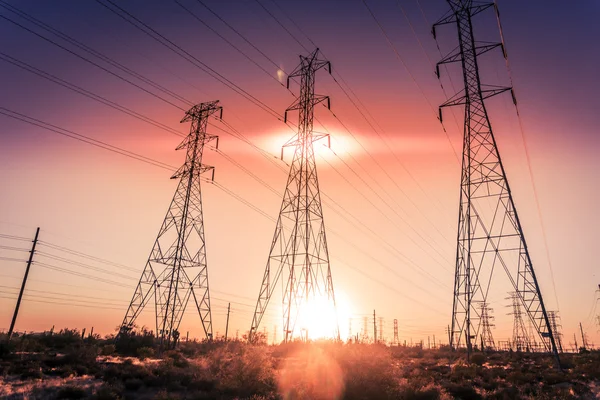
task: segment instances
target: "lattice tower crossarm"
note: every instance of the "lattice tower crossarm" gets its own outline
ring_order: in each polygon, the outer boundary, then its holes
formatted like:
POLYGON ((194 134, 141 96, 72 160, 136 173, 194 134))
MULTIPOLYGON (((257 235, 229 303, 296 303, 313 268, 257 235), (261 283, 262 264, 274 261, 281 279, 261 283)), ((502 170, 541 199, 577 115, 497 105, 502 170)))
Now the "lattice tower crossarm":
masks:
POLYGON ((210 340, 213 335, 205 244, 201 188, 202 175, 209 172, 214 176, 214 168, 201 162, 206 143, 214 140, 218 143, 218 137, 207 133, 208 118, 215 113, 223 114, 217 100, 196 105, 189 110, 181 122, 191 122, 190 132, 176 149, 186 151, 186 161, 170 179, 179 179, 178 185, 149 257, 121 326, 120 334, 130 332, 142 310, 150 303, 154 302, 156 325, 156 334, 163 348, 169 348, 175 345, 179 336, 179 327, 190 297, 193 298, 206 338, 210 340))
POLYGON ((492 130, 485 104, 485 99, 512 90, 506 87, 481 85, 478 62, 478 57, 496 48, 504 50, 502 43, 476 42, 471 17, 493 7, 495 3, 483 3, 470 0, 447 0, 452 10, 434 25, 433 32, 435 37, 437 25, 455 24, 458 31, 459 45, 457 51, 443 58, 438 64, 436 70, 439 77, 439 65, 458 62, 462 66, 464 89, 440 106, 440 120, 442 116, 441 108, 461 105, 465 107, 462 166, 452 324, 450 339, 450 347, 457 348, 463 340, 469 354, 472 348, 472 341, 479 333, 481 322, 480 310, 477 304, 486 301, 494 268, 501 268, 505 270, 516 293, 547 351, 553 352, 559 364, 558 353, 538 283, 510 188, 492 130))
MULTIPOLYGON (((322 68, 328 68, 331 74, 331 66, 329 62, 318 58, 319 54, 317 49, 307 56, 300 56, 301 63, 288 77, 288 88, 291 78, 300 77, 300 96, 285 112, 286 122, 288 111, 299 110, 298 134, 283 146, 295 148, 294 154, 270 251, 259 293, 250 331, 250 339, 257 331, 279 279, 283 279, 284 284, 282 298, 284 341, 289 341, 293 337, 298 319, 309 318, 306 314, 306 307, 313 299, 326 298, 335 310, 335 299, 318 181, 313 142, 327 135, 313 135, 313 121, 314 107, 325 100, 329 107, 329 97, 315 95, 315 73, 322 68)), ((337 324, 333 335, 339 339, 339 328, 337 324)))

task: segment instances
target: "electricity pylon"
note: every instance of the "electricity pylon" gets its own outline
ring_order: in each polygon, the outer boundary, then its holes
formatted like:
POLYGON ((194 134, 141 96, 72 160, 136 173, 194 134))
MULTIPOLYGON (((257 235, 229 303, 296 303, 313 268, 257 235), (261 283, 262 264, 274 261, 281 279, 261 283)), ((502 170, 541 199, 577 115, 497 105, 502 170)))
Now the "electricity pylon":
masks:
POLYGON ((440 121, 443 107, 465 105, 461 186, 452 323, 450 339, 450 347, 457 348, 463 340, 469 353, 481 327, 480 309, 476 304, 486 301, 495 266, 504 269, 516 293, 547 351, 553 352, 560 366, 560 362, 556 345, 513 198, 492 130, 485 104, 486 99, 504 92, 512 91, 510 87, 487 86, 481 84, 478 64, 478 57, 496 48, 501 49, 506 57, 502 43, 479 42, 475 40, 471 18, 494 6, 494 3, 482 3, 471 0, 447 0, 451 8, 450 12, 434 24, 432 32, 435 38, 435 27, 445 24, 457 25, 459 43, 458 50, 443 58, 436 66, 436 72, 439 78, 439 65, 460 62, 462 66, 464 89, 440 105, 440 121))
POLYGON ((399 345, 398 326, 398 321, 399 320, 395 319, 393 321, 393 340, 392 345, 396 345, 397 346, 399 345))
POLYGON ((212 340, 212 324, 205 245, 204 228, 201 194, 201 175, 210 171, 214 179, 214 167, 202 164, 202 157, 206 143, 216 139, 218 145, 218 137, 207 133, 207 123, 210 115, 219 112, 222 117, 222 109, 217 100, 196 105, 189 110, 181 122, 191 122, 190 133, 175 150, 186 150, 186 161, 170 179, 179 179, 178 186, 138 284, 121 326, 122 334, 132 329, 137 318, 145 306, 154 299, 156 322, 156 334, 160 341, 162 347, 169 348, 175 345, 179 336, 178 330, 190 296, 193 298, 207 339, 212 340))
POLYGON ((550 322, 551 327, 556 341, 559 352, 561 353, 563 352, 562 339, 562 333, 560 332, 561 324, 556 321, 561 321, 557 311, 548 311, 548 315, 550 322))
MULTIPOLYGON (((318 48, 307 56, 300 56, 301 63, 288 77, 287 84, 289 89, 290 78, 300 77, 300 97, 285 111, 285 119, 287 123, 287 112, 294 110, 299 110, 298 133, 282 147, 296 147, 265 271, 259 293, 250 331, 250 338, 257 331, 280 278, 284 280, 285 284, 282 295, 284 342, 292 340, 298 319, 311 319, 309 305, 316 300, 325 299, 335 308, 335 299, 330 266, 313 144, 313 142, 328 136, 321 134, 313 134, 313 118, 314 106, 326 100, 328 108, 330 101, 328 96, 315 95, 315 72, 326 66, 331 74, 331 62, 318 58, 318 48)), ((332 336, 339 338, 339 328, 336 320, 336 328, 332 336)), ((300 327, 308 337, 307 327, 300 327)))
POLYGON ((481 308, 481 318, 482 330, 480 338, 481 338, 481 349, 482 351, 495 349, 495 344, 491 330, 491 327, 495 327, 494 323, 489 322, 495 318, 489 314, 493 311, 487 304, 486 302, 482 302, 480 306, 481 308))
POLYGON ((515 347, 516 351, 520 352, 524 350, 529 351, 531 347, 529 338, 522 316, 521 307, 520 309, 521 302, 519 297, 515 291, 506 299, 511 301, 511 305, 507 306, 512 308, 512 312, 507 314, 513 316, 513 344, 515 347))

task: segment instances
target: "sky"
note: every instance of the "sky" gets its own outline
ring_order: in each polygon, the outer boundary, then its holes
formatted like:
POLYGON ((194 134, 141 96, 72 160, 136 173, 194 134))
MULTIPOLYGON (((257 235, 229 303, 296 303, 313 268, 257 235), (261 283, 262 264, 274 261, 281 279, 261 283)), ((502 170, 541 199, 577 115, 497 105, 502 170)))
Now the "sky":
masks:
MULTIPOLYGON (((194 0, 152 1, 130 0, 121 7, 178 47, 184 58, 105 8, 107 1, 53 3, 12 0, 0 3, 0 71, 3 83, 0 98, 0 184, 4 189, 0 201, 0 329, 8 329, 34 228, 41 227, 39 252, 35 256, 16 329, 34 331, 71 327, 112 334, 121 322, 176 187, 169 170, 135 160, 6 116, 15 112, 176 167, 184 162, 184 152, 174 150, 190 127, 179 122, 191 104, 220 99, 224 121, 244 135, 251 145, 231 134, 216 120, 208 132, 219 135, 219 151, 207 150, 202 161, 215 167, 215 184, 202 186, 208 265, 215 333, 224 334, 227 303, 231 302, 230 335, 248 331, 268 255, 292 154, 289 149, 280 161, 281 147, 295 132, 280 119, 299 91, 295 81, 287 91, 282 80, 316 44, 333 67, 332 77, 324 70, 317 73, 316 93, 331 96, 331 111, 317 106, 314 131, 331 133, 331 148, 315 143, 334 287, 346 315, 340 322, 342 332, 360 332, 364 318, 375 312, 384 319, 384 336, 391 340, 394 318, 398 320, 400 341, 421 341, 434 336, 447 343, 446 327, 451 317, 459 191, 462 110, 444 110, 444 130, 437 119, 438 106, 463 86, 458 65, 442 69, 441 81, 433 74, 435 62, 458 45, 454 26, 438 28, 436 45, 429 26, 449 9, 443 0, 366 1, 392 43, 392 47, 362 1, 287 1, 253 0, 203 1, 220 19, 194 0), (75 86, 160 124, 161 128, 64 87, 75 86), (24 63, 63 82, 62 86, 13 64, 24 63), (69 36, 60 36, 33 24, 31 17, 69 36), (198 67, 216 70, 224 84, 198 67), (255 99, 251 101, 230 88, 233 84, 255 99), (269 161, 255 147, 273 156, 269 161), (90 51, 74 46, 73 38, 90 51), (19 16, 9 5, 27 14, 19 16)), ((598 78, 598 1, 584 0, 575 2, 498 0, 510 71, 499 51, 480 57, 482 81, 499 85, 514 84, 520 119, 509 95, 495 97, 486 103, 547 309, 559 311, 565 343, 571 343, 581 324, 592 342, 600 343, 596 289, 600 282, 594 248, 598 243, 595 231, 600 222, 594 200, 599 193, 598 78)), ((496 340, 508 340, 513 328, 507 300, 501 295, 492 300, 496 340)), ((476 36, 485 41, 499 41, 500 34, 492 11, 476 17, 476 36)), ((191 311, 185 315, 180 330, 201 338, 200 320, 191 311)), ((270 336, 281 321, 271 314, 264 323, 270 336)), ((140 316, 139 324, 153 327, 153 309, 140 316)), ((506 277, 497 274, 498 293, 508 293, 506 277)))

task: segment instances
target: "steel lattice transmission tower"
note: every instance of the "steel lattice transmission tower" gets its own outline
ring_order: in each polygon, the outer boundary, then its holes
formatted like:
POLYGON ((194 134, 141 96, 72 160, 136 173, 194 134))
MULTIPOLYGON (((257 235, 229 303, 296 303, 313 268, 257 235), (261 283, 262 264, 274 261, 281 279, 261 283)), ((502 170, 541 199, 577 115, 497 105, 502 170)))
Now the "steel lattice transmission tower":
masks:
POLYGON ((512 312, 507 314, 513 316, 513 334, 512 338, 513 342, 513 346, 515 347, 516 351, 520 352, 525 350, 530 352, 531 346, 528 334, 522 317, 521 306, 521 302, 519 297, 517 293, 513 292, 506 300, 511 300, 511 305, 507 306, 512 308, 512 312))
POLYGON ((470 0, 447 0, 452 10, 432 27, 434 38, 436 25, 453 24, 457 25, 459 44, 457 50, 444 58, 437 64, 436 71, 439 78, 439 65, 457 62, 461 63, 465 88, 440 106, 440 121, 442 116, 442 107, 465 105, 461 187, 452 323, 450 344, 454 349, 464 342, 469 353, 472 348, 472 341, 479 334, 481 327, 481 317, 479 303, 486 302, 494 268, 501 268, 505 270, 517 296, 534 326, 547 351, 552 351, 558 361, 558 352, 520 222, 503 165, 492 130, 484 100, 512 89, 505 87, 481 85, 478 63, 479 56, 496 48, 504 50, 503 43, 476 42, 471 18, 492 7, 495 3, 483 3, 470 0))
MULTIPOLYGON (((285 343, 292 339, 300 315, 307 313, 306 307, 312 300, 326 298, 335 309, 335 299, 330 266, 314 151, 313 142, 328 136, 313 134, 313 119, 314 107, 325 100, 329 108, 330 101, 328 96, 315 95, 315 73, 326 66, 331 74, 331 65, 329 61, 318 59, 319 51, 317 49, 307 56, 300 56, 301 63, 288 77, 287 84, 289 89, 290 78, 300 77, 300 97, 285 111, 285 122, 289 111, 299 110, 298 133, 283 146, 294 147, 295 150, 271 247, 254 314, 250 331, 250 338, 257 331, 279 279, 283 279, 283 330, 285 343)), ((333 336, 339 338, 339 328, 337 324, 333 336)), ((307 337, 306 327, 300 327, 307 337)))
POLYGON ((481 324, 482 326, 480 338, 481 340, 481 349, 482 351, 495 349, 495 344, 491 330, 495 325, 489 321, 494 320, 494 316, 490 315, 493 310, 488 305, 486 302, 482 302, 480 306, 481 318, 481 324))
POLYGON ((162 347, 171 347, 175 345, 179 336, 178 329, 190 297, 193 297, 207 339, 212 339, 212 324, 206 256, 201 191, 201 175, 211 171, 214 179, 214 167, 202 164, 202 158, 206 143, 214 140, 218 141, 218 137, 207 133, 207 123, 210 116, 218 112, 222 117, 222 107, 218 105, 218 100, 197 105, 188 110, 181 122, 191 122, 190 133, 175 150, 186 150, 186 161, 170 179, 179 179, 178 186, 127 311, 121 327, 121 332, 130 331, 143 308, 150 302, 154 302, 156 317, 156 334, 160 339, 162 347))
POLYGON ((557 311, 548 311, 548 315, 550 322, 551 327, 556 341, 559 352, 561 353, 563 352, 562 339, 562 334, 560 331, 561 326, 560 322, 560 318, 557 311))
POLYGON ((396 345, 397 346, 399 345, 398 326, 398 321, 399 320, 395 319, 393 321, 393 340, 392 345, 396 345))

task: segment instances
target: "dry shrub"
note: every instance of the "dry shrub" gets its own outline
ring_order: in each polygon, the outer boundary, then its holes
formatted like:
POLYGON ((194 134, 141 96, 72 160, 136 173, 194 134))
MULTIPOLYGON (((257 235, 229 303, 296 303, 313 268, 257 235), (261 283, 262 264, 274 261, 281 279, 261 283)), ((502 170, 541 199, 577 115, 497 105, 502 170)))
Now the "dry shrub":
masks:
POLYGON ((397 398, 399 388, 399 384, 389 350, 382 346, 356 345, 331 347, 333 348, 328 349, 334 353, 334 357, 344 374, 345 386, 344 399, 393 399, 397 398))
POLYGON ((474 364, 480 366, 482 366, 486 361, 486 355, 482 353, 475 353, 470 356, 470 361, 474 364))
POLYGON ((275 383, 274 370, 271 356, 268 352, 266 347, 249 345, 243 346, 232 345, 231 351, 229 346, 225 346, 217 348, 209 353, 206 358, 206 362, 212 378, 217 382, 217 389, 223 392, 242 397, 248 397, 254 395, 263 395, 271 393, 275 387, 275 383))

